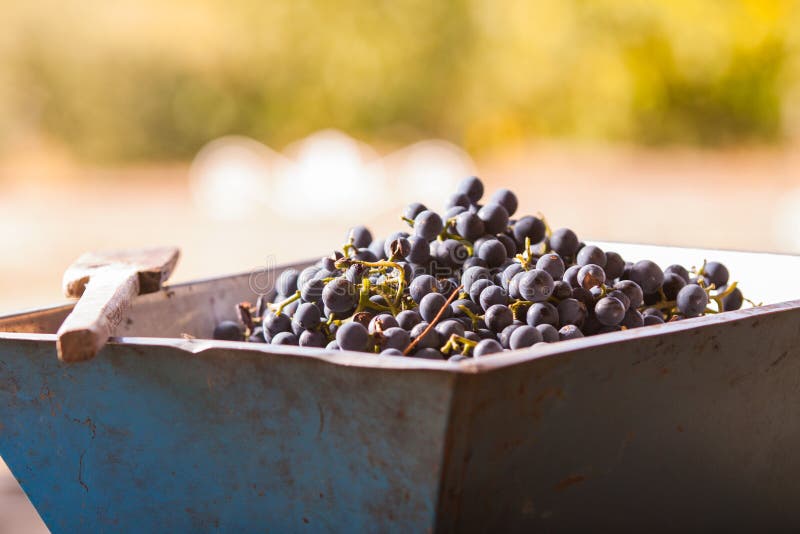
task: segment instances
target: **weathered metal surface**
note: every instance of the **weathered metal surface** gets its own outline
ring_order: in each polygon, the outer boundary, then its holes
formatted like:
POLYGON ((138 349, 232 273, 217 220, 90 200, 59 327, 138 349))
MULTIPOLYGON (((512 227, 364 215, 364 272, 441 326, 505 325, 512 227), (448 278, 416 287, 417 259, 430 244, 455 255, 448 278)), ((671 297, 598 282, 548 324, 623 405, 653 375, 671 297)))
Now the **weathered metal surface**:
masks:
MULTIPOLYGON (((800 300, 787 303, 583 339, 456 364, 423 360, 216 341, 124 337, 114 340, 92 362, 65 366, 55 358, 55 335, 28 332, 54 332, 69 306, 0 318, 0 336, 0 452, 52 531, 205 531, 209 530, 334 531, 511 531, 596 529, 599 525, 619 530, 786 529, 800 527, 800 458, 795 454, 800 438, 800 300)), ((220 319, 234 317, 234 303, 251 296, 247 274, 177 286, 136 300, 122 335, 203 335, 220 319)))

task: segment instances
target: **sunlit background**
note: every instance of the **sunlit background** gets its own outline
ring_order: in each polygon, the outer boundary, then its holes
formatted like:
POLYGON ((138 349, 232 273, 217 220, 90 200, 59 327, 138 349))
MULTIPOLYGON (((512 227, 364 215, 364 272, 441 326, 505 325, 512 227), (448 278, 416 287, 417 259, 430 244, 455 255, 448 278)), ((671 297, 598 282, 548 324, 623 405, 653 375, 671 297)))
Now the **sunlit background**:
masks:
MULTIPOLYGON (((216 0, 0 1, 0 233, 0 313, 59 301, 61 271, 83 250, 177 243, 184 254, 175 278, 181 280, 252 269, 272 257, 288 261, 322 254, 341 244, 346 226, 364 221, 381 235, 399 227, 399 209, 413 199, 439 208, 455 180, 477 172, 491 188, 505 186, 518 191, 522 211, 543 212, 555 226, 573 226, 583 238, 800 253, 800 1, 571 0, 498 2, 487 0, 308 1, 276 2, 216 0)), ((19 507, 10 499, 0 499, 0 532, 23 531, 10 519, 19 507)))

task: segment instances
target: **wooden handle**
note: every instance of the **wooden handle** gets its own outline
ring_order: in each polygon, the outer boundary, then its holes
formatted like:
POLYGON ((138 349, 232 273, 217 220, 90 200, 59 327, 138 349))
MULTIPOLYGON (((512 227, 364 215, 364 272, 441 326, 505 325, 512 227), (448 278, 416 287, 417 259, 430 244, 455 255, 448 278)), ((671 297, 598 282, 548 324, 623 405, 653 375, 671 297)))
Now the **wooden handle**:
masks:
POLYGON ((105 344, 122 318, 123 313, 129 306, 134 297, 139 294, 139 282, 136 270, 123 266, 109 266, 98 270, 90 279, 81 298, 58 330, 57 346, 59 359, 65 362, 72 362, 88 360, 94 357, 105 344))

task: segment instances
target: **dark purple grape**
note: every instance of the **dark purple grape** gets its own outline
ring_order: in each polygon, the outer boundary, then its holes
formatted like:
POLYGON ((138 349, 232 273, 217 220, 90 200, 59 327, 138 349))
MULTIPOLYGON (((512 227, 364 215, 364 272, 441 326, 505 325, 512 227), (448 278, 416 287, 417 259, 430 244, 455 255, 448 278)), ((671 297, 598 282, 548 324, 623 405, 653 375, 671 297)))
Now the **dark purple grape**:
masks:
POLYGON ((279 295, 288 296, 293 294, 297 291, 298 285, 298 278, 300 273, 295 269, 290 268, 285 270, 281 273, 276 281, 275 289, 279 295))
POLYGON ((662 288, 665 296, 667 300, 675 300, 679 291, 686 285, 685 281, 679 274, 673 273, 665 273, 662 288))
POLYGON ((437 314, 444 308, 442 318, 448 318, 451 311, 449 307, 445 307, 446 297, 439 293, 429 293, 421 299, 418 310, 424 321, 429 322, 433 321, 437 314))
POLYGON ((463 337, 465 332, 465 327, 460 321, 452 319, 446 320, 437 323, 434 327, 441 340, 449 340, 452 335, 455 335, 463 337))
POLYGON ((558 304, 557 309, 559 320, 559 327, 564 327, 562 326, 572 324, 579 327, 582 326, 586 318, 587 312, 587 308, 584 303, 573 298, 569 298, 562 301, 558 304))
POLYGON ((636 310, 630 307, 626 312, 621 324, 623 326, 628 329, 636 328, 640 327, 644 325, 644 319, 641 313, 636 310))
POLYGON ((345 278, 353 284, 356 285, 361 283, 364 277, 368 274, 369 268, 362 264, 353 264, 346 270, 345 274, 345 278))
POLYGON ((386 356, 403 356, 403 352, 400 350, 396 348, 388 348, 381 351, 379 355, 386 356))
POLYGON ((427 347, 418 349, 414 352, 412 356, 417 358, 437 360, 444 360, 445 358, 441 351, 436 348, 432 347, 427 347))
POLYGON ((507 304, 507 294, 501 287, 494 285, 490 285, 483 290, 480 295, 479 300, 480 305, 483 310, 487 310, 492 306, 498 304, 507 304))
POLYGON ((244 333, 241 326, 236 322, 228 320, 220 322, 214 329, 213 334, 213 339, 217 340, 238 341, 244 341, 244 333))
POLYGON ((407 261, 416 264, 424 264, 430 260, 430 250, 428 242, 424 239, 417 236, 412 236, 408 238, 409 248, 408 252, 404 256, 407 261))
POLYGON ((465 292, 469 293, 474 283, 480 280, 489 280, 491 276, 490 270, 484 267, 479 267, 470 267, 464 271, 461 277, 461 283, 465 292))
POLYGON ((562 280, 565 273, 565 265, 559 254, 554 253, 544 255, 539 258, 536 264, 536 268, 548 272, 554 280, 562 280))
POLYGON ((427 274, 421 274, 414 278, 409 285, 409 293, 412 299, 418 304, 422 301, 423 297, 433 292, 437 292, 438 286, 436 279, 432 276, 427 274))
POLYGON ((397 327, 399 326, 397 319, 392 315, 388 313, 382 313, 372 318, 368 326, 368 333, 373 334, 380 330, 380 331, 384 331, 390 328, 397 327))
POLYGON ((689 317, 694 317, 703 314, 708 304, 708 296, 703 288, 694 284, 690 284, 683 287, 679 292, 676 299, 677 307, 684 316, 689 317))
MULTIPOLYGON (((736 310, 740 309, 743 304, 743 295, 737 286, 730 294, 722 298, 723 307, 723 311, 729 311, 736 310)), ((722 286, 720 289, 720 292, 724 292, 726 290, 726 286, 722 286)))
POLYGON ((513 226, 513 232, 514 238, 520 251, 525 245, 527 237, 532 245, 539 243, 545 238, 546 227, 543 221, 536 217, 530 216, 526 216, 519 219, 513 226))
POLYGON ((358 289, 354 284, 345 278, 336 278, 325 285, 322 294, 322 301, 329 310, 335 313, 343 313, 348 312, 347 315, 355 308, 358 302, 358 289))
POLYGON ((265 336, 263 328, 260 326, 256 326, 253 330, 248 338, 247 342, 260 343, 265 343, 269 341, 265 336))
POLYGON ((663 321, 665 317, 662 311, 656 308, 646 308, 642 313, 644 317, 648 316, 649 315, 653 315, 658 317, 663 321))
POLYGON ((605 297, 598 300, 594 309, 595 316, 600 323, 605 326, 611 326, 620 324, 625 316, 626 310, 626 306, 619 299, 612 297, 605 297))
POLYGON ((347 241, 352 235, 353 241, 353 245, 357 248, 364 248, 369 246, 373 239, 371 232, 366 226, 358 225, 349 230, 346 236, 347 241))
POLYGON ((608 292, 607 296, 611 297, 616 298, 622 302, 627 310, 630 306, 630 300, 628 296, 622 290, 615 289, 609 292, 608 292))
POLYGON ((656 315, 644 315, 643 320, 644 326, 648 326, 658 324, 664 324, 665 320, 661 317, 656 315))
POLYGON ((498 267, 507 259, 507 252, 505 247, 498 239, 490 239, 483 242, 477 252, 478 257, 484 260, 490 268, 498 267))
POLYGON ((509 288, 509 283, 512 278, 516 275, 520 273, 524 270, 520 263, 514 263, 505 268, 500 277, 501 286, 508 292, 509 288))
POLYGON ((417 215, 414 221, 414 231, 415 235, 424 239, 430 242, 436 238, 443 229, 443 222, 440 216, 434 212, 426 210, 417 215))
POLYGON ((483 221, 486 233, 497 234, 505 231, 507 227, 509 219, 509 215, 505 208, 501 205, 493 202, 487 204, 480 209, 477 214, 479 218, 483 221))
POLYGON ((503 351, 503 347, 496 340, 490 339, 484 339, 475 346, 473 353, 473 357, 479 357, 486 356, 492 354, 500 353, 503 351))
POLYGON ((293 317, 294 322, 304 329, 310 330, 315 329, 320 325, 321 315, 319 308, 315 304, 309 303, 303 303, 298 308, 293 317))
POLYGON ((549 343, 559 341, 559 332, 553 325, 549 324, 540 324, 535 327, 540 333, 544 342, 549 343))
POLYGON ((584 337, 584 336, 580 329, 574 325, 570 324, 562 327, 559 331, 559 339, 562 340, 576 339, 584 337))
MULTIPOLYGON (((422 348, 439 348, 442 344, 438 333, 433 327, 416 345, 417 349, 422 348)), ((412 340, 416 340, 429 325, 429 322, 422 322, 411 328, 410 336, 412 340)))
POLYGON ((524 300, 535 302, 539 302, 547 300, 553 292, 554 284, 553 279, 548 272, 538 269, 533 269, 522 274, 518 283, 519 287, 519 293, 524 300))
POLYGON ((413 327, 421 322, 422 318, 416 310, 404 310, 399 313, 396 317, 399 326, 405 330, 410 331, 413 327))
POLYGON ((552 296, 559 301, 572 296, 572 289, 570 285, 562 280, 556 280, 554 283, 554 287, 552 296))
POLYGON ((593 264, 604 267, 607 261, 605 252, 599 247, 592 245, 587 245, 580 249, 576 257, 576 261, 577 265, 582 266, 593 264))
POLYGON ((456 217, 455 228, 458 234, 469 241, 474 241, 483 235, 485 231, 483 221, 474 213, 466 211, 461 213, 456 217))
POLYGON ((291 319, 286 315, 282 313, 276 314, 273 312, 266 312, 262 320, 262 325, 265 332, 271 337, 276 335, 281 332, 291 331, 291 319))
POLYGON ((369 334, 367 330, 362 324, 355 322, 349 322, 341 325, 336 333, 336 341, 341 350, 366 351, 369 338, 369 334))
POLYGON ((578 280, 578 274, 581 268, 581 267, 577 265, 573 265, 566 269, 562 278, 562 280, 566 282, 573 288, 581 287, 578 280))
POLYGON ((516 212, 518 205, 518 200, 515 194, 510 190, 505 188, 501 188, 492 195, 490 199, 490 203, 497 203, 504 207, 508 215, 511 216, 516 212))
POLYGON ((607 280, 613 280, 619 278, 623 273, 625 265, 625 261, 618 253, 611 251, 605 252, 606 260, 604 270, 606 274, 607 280))
POLYGON ((469 197, 462 193, 452 193, 445 203, 445 208, 448 209, 455 207, 460 207, 466 209, 471 205, 471 201, 469 197))
POLYGON ((489 287, 494 285, 490 280, 484 279, 480 279, 475 281, 470 285, 469 294, 471 300, 476 303, 480 304, 480 295, 483 290, 489 287))
POLYGON ((673 273, 679 276, 688 284, 690 280, 690 275, 686 268, 678 264, 674 264, 669 266, 664 270, 664 274, 673 273))
POLYGON ((498 334, 496 334, 496 338, 503 348, 509 348, 510 337, 514 331, 522 325, 512 323, 512 324, 506 327, 498 334))
POLYGON ((477 176, 470 176, 460 182, 457 188, 457 192, 464 194, 469 198, 472 203, 477 203, 483 195, 484 191, 484 187, 482 182, 477 176))
POLYGON ((645 294, 657 293, 661 287, 664 280, 664 274, 658 265, 649 260, 641 260, 633 265, 630 272, 630 279, 638 284, 645 294))
MULTIPOLYGON (((470 300, 466 299, 458 299, 451 303, 450 307, 452 311, 452 315, 457 318, 466 317, 468 318, 467 314, 461 309, 462 307, 467 309, 474 314, 479 315, 482 311, 479 306, 470 300)), ((469 323, 471 326, 471 319, 469 319, 469 323)))
POLYGON ((417 216, 422 212, 427 210, 426 206, 418 202, 413 202, 406 207, 402 216, 410 220, 415 220, 417 216))
POLYGON ((573 258, 578 250, 580 243, 576 234, 571 229, 565 228, 561 228, 556 230, 555 230, 549 238, 550 248, 561 256, 573 258))
POLYGON ((581 267, 577 275, 578 284, 585 289, 589 290, 593 287, 602 286, 606 280, 604 271, 599 265, 593 264, 589 264, 581 267))
POLYGON ((322 279, 314 278, 304 283, 301 289, 301 299, 307 303, 317 303, 321 302, 322 294, 326 284, 322 279))
POLYGON ((290 332, 281 332, 274 336, 271 341, 271 344, 276 345, 287 345, 296 346, 299 344, 298 337, 294 333, 290 332))
POLYGON ((627 296, 630 302, 629 308, 639 308, 643 303, 643 292, 640 286, 635 282, 628 280, 622 280, 614 285, 614 289, 621 291, 627 296))
POLYGON ((359 249, 359 253, 356 255, 356 259, 363 261, 377 261, 382 259, 386 259, 384 252, 384 245, 385 241, 379 239, 377 240, 373 240, 369 247, 369 251, 372 255, 373 260, 368 260, 361 256, 361 251, 364 249, 359 249))
POLYGON ((486 261, 474 256, 472 256, 467 258, 462 267, 465 270, 471 267, 477 266, 486 268, 487 266, 486 261))
POLYGON ((440 244, 442 257, 446 258, 446 261, 442 263, 444 264, 458 267, 464 264, 464 263, 469 256, 469 252, 464 244, 454 239, 447 239, 440 244))
POLYGON ((511 335, 509 341, 509 348, 512 350, 516 350, 530 347, 543 340, 542 335, 536 328, 528 325, 523 325, 514 330, 511 335))
MULTIPOLYGON (((353 258, 360 261, 370 262, 374 262, 378 261, 379 257, 372 252, 371 248, 362 248, 357 250, 356 254, 354 254, 353 258)), ((384 242, 380 241, 379 243, 382 248, 384 242)), ((382 258, 382 252, 380 256, 382 258)))
POLYGON ((300 335, 298 341, 299 346, 322 348, 327 344, 327 340, 321 332, 314 330, 305 330, 300 335))
POLYGON ((340 348, 338 344, 335 340, 331 340, 325 347, 325 349, 330 350, 340 350, 340 348))
POLYGON ((508 306, 501 304, 497 304, 488 308, 485 313, 484 319, 488 328, 495 332, 501 332, 506 327, 512 324, 513 320, 514 320, 512 312, 508 306))
POLYGON ((506 257, 499 267, 507 266, 509 261, 513 261, 513 259, 517 252, 517 246, 515 241, 505 233, 501 233, 496 236, 497 240, 501 242, 504 246, 506 251, 506 257))
POLYGON ((409 332, 399 327, 390 327, 382 332, 379 337, 379 342, 381 350, 393 348, 402 351, 408 346, 411 340, 410 337, 409 332))
POLYGON ((706 280, 717 288, 724 286, 729 282, 729 272, 726 266, 721 263, 712 261, 707 263, 706 264, 703 270, 703 275, 706 280))
POLYGON ((526 320, 527 324, 534 327, 543 324, 549 324, 554 326, 559 326, 559 317, 557 308, 554 305, 547 302, 540 302, 532 305, 528 310, 526 316, 526 320))

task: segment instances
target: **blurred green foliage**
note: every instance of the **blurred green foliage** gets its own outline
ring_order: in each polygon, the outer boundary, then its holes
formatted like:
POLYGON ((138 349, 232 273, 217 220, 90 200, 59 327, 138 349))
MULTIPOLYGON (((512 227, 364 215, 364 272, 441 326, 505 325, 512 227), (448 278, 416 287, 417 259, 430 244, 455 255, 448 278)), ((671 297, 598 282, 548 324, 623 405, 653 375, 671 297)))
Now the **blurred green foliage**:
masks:
POLYGON ((0 147, 11 147, 15 138, 34 133, 68 146, 76 155, 91 160, 186 158, 212 138, 231 133, 248 135, 277 147, 318 129, 336 127, 372 142, 395 144, 432 136, 447 138, 474 151, 536 137, 711 145, 779 141, 792 135, 798 83, 798 1, 571 0, 533 1, 453 0, 438 2, 415 0, 365 0, 264 2, 257 0, 139 0, 58 2, 51 0, 1 1, 5 21, 0 43, 0 147))

